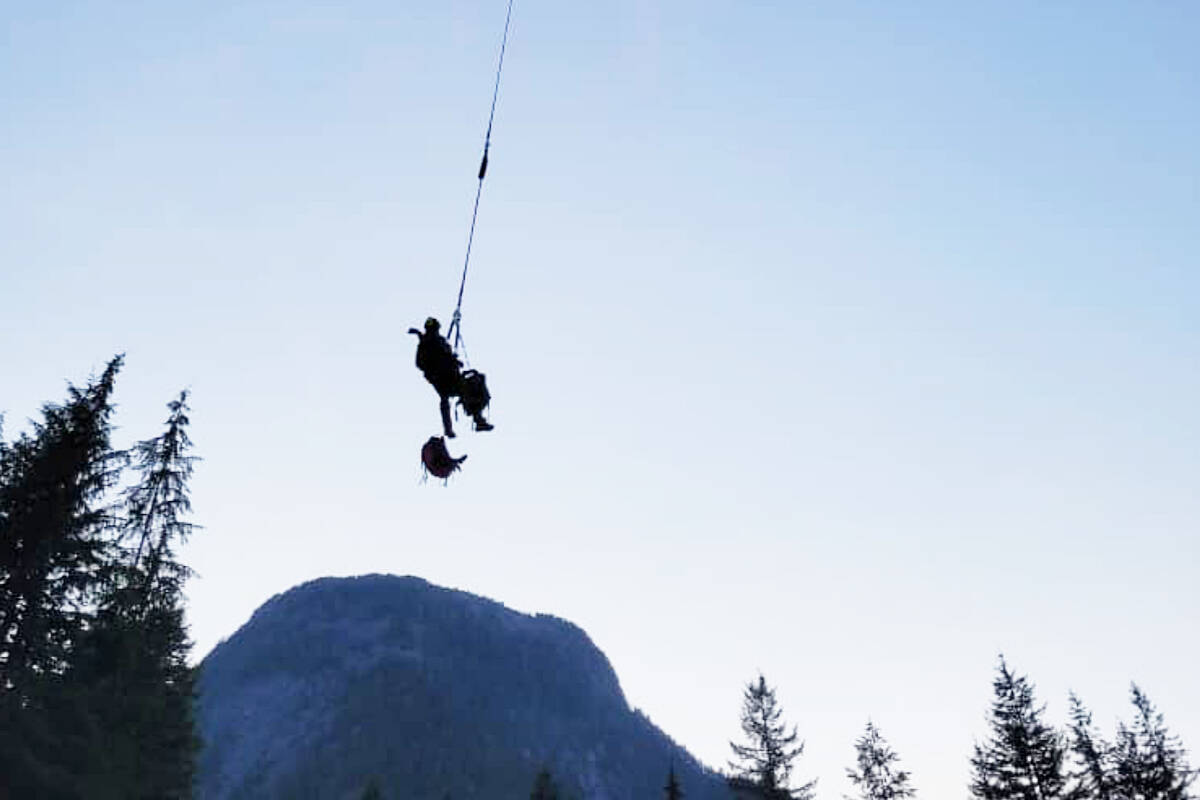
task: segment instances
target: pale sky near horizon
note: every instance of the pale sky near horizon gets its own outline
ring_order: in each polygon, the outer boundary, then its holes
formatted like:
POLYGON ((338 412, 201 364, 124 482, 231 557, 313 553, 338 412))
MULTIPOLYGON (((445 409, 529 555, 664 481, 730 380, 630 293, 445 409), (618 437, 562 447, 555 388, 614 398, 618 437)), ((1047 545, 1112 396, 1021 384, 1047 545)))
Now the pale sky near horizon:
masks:
POLYGON ((965 797, 971 744, 983 731, 998 653, 1033 680, 1053 722, 1065 719, 1067 691, 1079 692, 1110 734, 1137 680, 1199 761, 1200 429, 1200 7, 1189 3, 517 2, 463 313, 471 363, 489 375, 496 431, 475 435, 464 422, 451 450, 471 456, 450 486, 420 483, 419 445, 438 429, 436 396, 414 368, 408 327, 454 307, 505 2, 72 2, 15 0, 0 13, 0 405, 6 437, 119 351, 128 355, 117 393, 118 444, 155 435, 177 390, 191 387, 197 468, 189 618, 199 659, 274 594, 321 575, 408 574, 578 623, 610 658, 629 700, 708 765, 726 764, 744 683, 762 669, 808 745, 796 777, 818 777, 821 799, 851 791, 843 775, 868 716, 876 721, 924 797, 965 797))

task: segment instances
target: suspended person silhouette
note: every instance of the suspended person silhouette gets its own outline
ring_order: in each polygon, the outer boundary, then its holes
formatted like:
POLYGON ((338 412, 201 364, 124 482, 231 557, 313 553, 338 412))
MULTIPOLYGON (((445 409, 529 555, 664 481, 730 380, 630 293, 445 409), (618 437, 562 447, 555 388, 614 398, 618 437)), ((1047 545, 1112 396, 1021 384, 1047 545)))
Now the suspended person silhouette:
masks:
POLYGON ((436 318, 430 317, 425 321, 424 332, 411 327, 407 332, 420 337, 416 355, 416 365, 441 397, 439 406, 445 437, 455 438, 450 413, 450 397, 457 397, 464 411, 473 418, 475 431, 490 431, 495 427, 484 418, 484 413, 490 401, 490 394, 487 390, 485 376, 476 370, 461 371, 462 364, 453 351, 449 343, 440 333, 440 323, 436 318))

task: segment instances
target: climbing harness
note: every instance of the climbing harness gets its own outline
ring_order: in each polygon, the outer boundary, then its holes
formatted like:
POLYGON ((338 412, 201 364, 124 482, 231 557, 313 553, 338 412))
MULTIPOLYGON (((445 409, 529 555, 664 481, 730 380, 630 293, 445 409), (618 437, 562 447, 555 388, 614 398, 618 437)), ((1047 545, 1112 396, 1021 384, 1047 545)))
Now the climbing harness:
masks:
POLYGON ((491 136, 511 18, 513 0, 509 0, 496 73, 493 94, 481 160, 477 176, 477 189, 474 203, 457 301, 447 333, 447 339, 452 341, 455 355, 461 348, 467 363, 465 346, 462 341, 461 320, 461 310, 478 212, 483 182, 487 171, 491 136))

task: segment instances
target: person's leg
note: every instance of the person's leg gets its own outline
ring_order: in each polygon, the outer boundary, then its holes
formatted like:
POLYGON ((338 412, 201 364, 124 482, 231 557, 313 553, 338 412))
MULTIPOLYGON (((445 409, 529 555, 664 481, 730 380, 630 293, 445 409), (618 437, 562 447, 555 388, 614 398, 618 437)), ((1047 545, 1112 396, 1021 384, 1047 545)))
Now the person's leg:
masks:
POLYGON ((454 438, 455 434, 452 425, 451 418, 449 397, 445 395, 440 395, 440 400, 439 407, 442 419, 444 430, 444 435, 448 438, 454 438))
POLYGON ((469 370, 463 374, 461 397, 464 410, 473 418, 476 431, 491 431, 494 426, 485 419, 484 413, 490 400, 490 394, 486 386, 486 379, 483 373, 473 370, 469 370))

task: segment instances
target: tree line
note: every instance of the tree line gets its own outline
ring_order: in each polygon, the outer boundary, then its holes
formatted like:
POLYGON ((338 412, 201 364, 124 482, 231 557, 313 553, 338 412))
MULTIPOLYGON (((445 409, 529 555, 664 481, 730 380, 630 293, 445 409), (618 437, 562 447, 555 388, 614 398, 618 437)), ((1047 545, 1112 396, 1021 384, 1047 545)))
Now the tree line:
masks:
POLYGON ((0 790, 4 797, 117 799, 190 797, 198 742, 192 715, 194 671, 186 662, 191 648, 184 620, 183 586, 191 571, 177 559, 177 548, 192 532, 188 481, 193 471, 186 390, 169 403, 163 432, 124 451, 112 447, 113 388, 124 359, 119 355, 83 387, 69 385, 65 401, 45 404, 31 430, 8 442, 0 435, 0 790))
MULTIPOLYGON (((994 698, 988 715, 989 737, 974 746, 968 790, 971 800, 1196 800, 1189 789, 1200 771, 1190 768, 1182 742, 1168 730, 1163 717, 1136 683, 1131 686, 1133 721, 1119 723, 1114 738, 1106 739, 1093 725, 1092 716, 1078 696, 1070 694, 1070 718, 1066 728, 1056 728, 1045 721, 1045 705, 1037 703, 1030 679, 1013 672, 1001 656, 993 683, 994 698)), ((760 675, 744 687, 741 712, 742 741, 730 743, 733 754, 725 774, 731 800, 815 800, 817 780, 794 782, 793 772, 805 746, 794 725, 788 728, 774 688, 760 675)), ((909 772, 899 767, 900 757, 871 720, 854 744, 855 761, 845 772, 856 792, 843 800, 909 800, 918 796, 909 772)), ((575 796, 560 789, 548 767, 541 767, 530 790, 530 800, 572 800, 575 796)), ((688 794, 671 764, 662 790, 665 800, 683 800, 688 794)), ((361 800, 384 800, 377 784, 370 784, 361 800)))
MULTIPOLYGON (((1090 711, 1076 695, 1070 694, 1069 723, 1058 729, 1045 720, 1045 705, 1037 702, 1029 677, 1016 674, 1001 656, 994 680, 987 739, 974 745, 968 791, 971 800, 1194 800, 1190 788, 1199 771, 1192 769, 1181 741, 1168 730, 1163 717, 1136 683, 1131 686, 1132 720, 1119 722, 1114 736, 1106 739, 1094 726, 1090 711)), ((792 769, 805 748, 795 727, 786 727, 774 690, 761 675, 745 687, 741 717, 744 743, 731 743, 734 756, 727 779, 734 797, 763 800, 815 800, 815 779, 793 787, 792 769)), ((855 763, 845 771, 856 793, 846 800, 903 800, 917 796, 910 774, 899 767, 899 757, 870 720, 855 745, 855 763)), ((682 796, 672 777, 664 791, 669 800, 682 796)))

